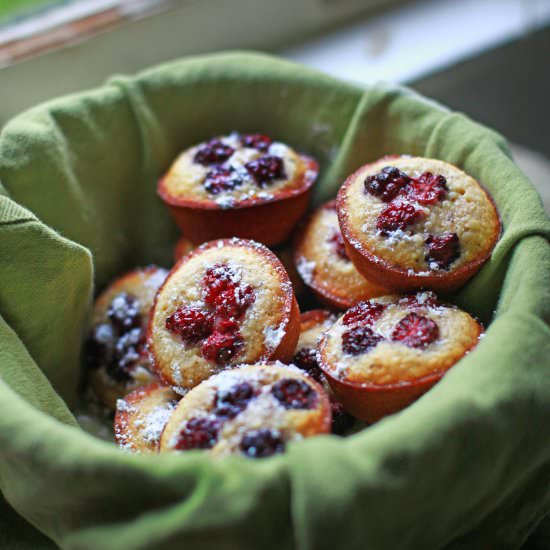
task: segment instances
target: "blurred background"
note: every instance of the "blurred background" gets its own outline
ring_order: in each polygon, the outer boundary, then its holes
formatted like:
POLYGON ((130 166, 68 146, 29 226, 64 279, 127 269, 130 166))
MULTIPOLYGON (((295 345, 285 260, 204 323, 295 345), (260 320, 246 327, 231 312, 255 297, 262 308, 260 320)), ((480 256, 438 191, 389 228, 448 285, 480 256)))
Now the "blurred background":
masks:
MULTIPOLYGON (((344 79, 364 85, 382 80, 405 84, 499 131, 511 142, 515 159, 540 191, 550 213, 550 0, 0 0, 0 129, 10 117, 44 100, 98 85, 114 73, 133 73, 151 65, 186 55, 230 49, 255 49, 275 53, 344 79)), ((550 550, 550 521, 546 521, 528 540, 523 550, 550 550)), ((45 540, 37 534, 36 548, 44 548, 45 540)), ((13 516, 14 525, 23 519, 13 516)))
POLYGON ((550 0, 0 0, 0 127, 13 115, 45 99, 96 86, 114 73, 132 73, 156 63, 190 54, 239 48, 249 48, 273 52, 347 80, 365 84, 384 80, 405 84, 500 131, 511 142, 516 160, 542 193, 546 208, 550 213, 550 59, 550 0))
POLYGON ((0 127, 13 115, 45 99, 95 86, 114 73, 132 73, 156 63, 191 54, 245 47, 272 52, 356 83, 366 84, 384 80, 405 84, 502 132, 512 144, 516 160, 540 190, 547 209, 550 213, 550 61, 550 0, 0 0, 0 127))

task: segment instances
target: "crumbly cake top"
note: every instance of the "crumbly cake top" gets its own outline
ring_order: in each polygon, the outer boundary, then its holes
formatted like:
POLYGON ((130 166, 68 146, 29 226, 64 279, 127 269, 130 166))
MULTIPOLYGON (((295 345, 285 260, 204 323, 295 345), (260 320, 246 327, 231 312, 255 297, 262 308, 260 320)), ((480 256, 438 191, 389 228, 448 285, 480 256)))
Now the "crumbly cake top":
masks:
POLYGON ((276 362, 268 365, 252 365, 229 369, 210 378, 189 392, 181 401, 166 427, 161 440, 161 451, 182 451, 196 449, 209 449, 211 453, 219 456, 237 453, 253 458, 267 457, 284 451, 286 443, 328 431, 330 424, 330 413, 327 397, 319 386, 295 367, 276 362))
POLYGON ((366 251, 387 262, 390 266, 420 275, 455 270, 475 260, 486 257, 494 246, 500 232, 500 222, 492 200, 476 180, 451 164, 438 160, 426 158, 402 156, 395 158, 386 158, 365 166, 350 177, 348 185, 342 191, 343 200, 339 206, 339 213, 345 235, 355 248, 366 251))
POLYGON ((328 298, 337 301, 341 307, 346 308, 361 300, 388 293, 385 289, 365 279, 357 270, 347 255, 339 225, 334 200, 317 209, 304 228, 295 251, 295 260, 297 269, 304 282, 328 298))
POLYGON ((115 437, 118 445, 124 450, 132 452, 157 452, 162 432, 174 410, 179 400, 179 396, 168 387, 154 384, 136 390, 124 398, 117 401, 115 420, 115 437))
POLYGON ((308 187, 314 180, 317 174, 302 157, 290 147, 263 134, 242 134, 235 132, 228 135, 219 136, 190 148, 180 154, 169 170, 162 183, 163 189, 173 199, 182 199, 213 202, 222 208, 231 208, 251 199, 268 202, 274 199, 280 191, 296 188, 308 187))
POLYGON ((382 385, 411 381, 433 374, 444 372, 454 364, 466 353, 477 344, 481 329, 480 325, 467 313, 454 306, 440 304, 432 292, 421 292, 414 295, 390 295, 362 302, 347 311, 326 333, 320 345, 318 356, 322 369, 334 377, 352 382, 382 385))
POLYGON ((217 241, 200 247, 174 269, 158 295, 151 324, 150 345, 157 366, 166 380, 175 386, 191 388, 212 374, 232 365, 269 359, 277 349, 286 334, 293 303, 292 286, 284 269, 274 254, 256 242, 233 239, 217 241))

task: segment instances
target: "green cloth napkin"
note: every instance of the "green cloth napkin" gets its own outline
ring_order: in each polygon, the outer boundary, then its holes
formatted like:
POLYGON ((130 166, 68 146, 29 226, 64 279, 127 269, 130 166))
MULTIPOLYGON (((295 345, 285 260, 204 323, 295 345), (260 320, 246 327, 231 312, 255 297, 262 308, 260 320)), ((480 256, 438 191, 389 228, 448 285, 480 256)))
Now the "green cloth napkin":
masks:
POLYGON ((28 521, 65 549, 252 548, 345 549, 431 548, 517 548, 550 508, 550 224, 536 192, 513 162, 501 136, 406 89, 379 85, 365 90, 276 58, 248 53, 230 53, 175 61, 131 77, 115 77, 101 88, 52 101, 14 118, 0 134, 0 301, 0 489, 7 502, 28 521), (436 387, 409 408, 347 439, 325 435, 292 445, 286 454, 257 462, 236 456, 218 461, 199 451, 179 456, 133 456, 81 431, 68 407, 75 403, 81 342, 88 320, 94 282, 98 289, 127 267, 157 263, 168 266, 177 231, 156 193, 156 181, 180 150, 206 138, 232 130, 266 132, 321 160, 322 174, 314 193, 316 203, 333 196, 343 179, 354 169, 385 154, 415 154, 444 159, 463 168, 490 189, 502 217, 504 232, 489 263, 456 297, 455 301, 489 325, 485 338, 436 387))

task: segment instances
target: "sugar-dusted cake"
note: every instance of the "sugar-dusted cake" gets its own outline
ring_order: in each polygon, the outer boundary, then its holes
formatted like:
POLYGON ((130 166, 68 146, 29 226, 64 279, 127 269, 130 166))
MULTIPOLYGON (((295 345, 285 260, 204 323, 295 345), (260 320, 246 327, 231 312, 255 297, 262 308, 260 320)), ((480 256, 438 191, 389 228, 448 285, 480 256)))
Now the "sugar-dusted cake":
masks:
POLYGON ((239 454, 252 458, 262 458, 283 452, 288 443, 329 431, 331 422, 330 407, 326 393, 313 379, 294 367, 289 367, 280 363, 243 366, 227 370, 204 381, 183 397, 167 424, 161 437, 160 452, 205 449, 217 456, 239 454))
POLYGON ((181 153, 158 184, 158 192, 186 237, 196 244, 222 237, 238 237, 256 240, 268 245, 274 245, 285 241, 295 224, 307 208, 311 188, 317 176, 318 166, 314 160, 298 153, 288 145, 274 141, 265 134, 243 134, 234 132, 228 135, 218 136, 189 148, 181 153))
POLYGON ((153 453, 158 452, 160 437, 165 426, 179 401, 180 397, 172 391, 170 387, 154 383, 135 390, 117 402, 114 425, 115 440, 121 448, 128 451, 144 453, 153 453))
POLYGON ((340 189, 337 198, 337 211, 347 253, 359 271, 370 280, 390 288, 404 290, 427 288, 442 291, 449 291, 462 285, 487 261, 500 235, 501 226, 495 205, 485 189, 473 178, 455 166, 440 160, 417 157, 402 156, 385 158, 362 167, 349 177, 340 189))
POLYGON ((250 240, 229 239, 209 242, 199 247, 185 257, 173 268, 156 298, 149 328, 149 347, 154 359, 156 372, 169 384, 185 392, 210 376, 230 366, 273 359, 287 360, 292 356, 298 339, 300 322, 299 311, 288 276, 281 263, 273 253, 263 245, 250 240))
POLYGON ((389 293, 386 289, 368 280, 358 272, 347 254, 338 221, 335 201, 331 201, 321 206, 310 216, 296 236, 294 248, 294 259, 297 270, 305 283, 309 286, 320 300, 330 306, 342 309, 347 309, 359 301, 389 293))
POLYGON ((422 292, 412 295, 390 295, 359 303, 347 311, 322 337, 317 355, 320 367, 337 397, 355 417, 371 422, 403 408, 430 388, 458 361, 476 345, 482 330, 478 322, 467 313, 454 306, 441 303, 432 292, 422 292))

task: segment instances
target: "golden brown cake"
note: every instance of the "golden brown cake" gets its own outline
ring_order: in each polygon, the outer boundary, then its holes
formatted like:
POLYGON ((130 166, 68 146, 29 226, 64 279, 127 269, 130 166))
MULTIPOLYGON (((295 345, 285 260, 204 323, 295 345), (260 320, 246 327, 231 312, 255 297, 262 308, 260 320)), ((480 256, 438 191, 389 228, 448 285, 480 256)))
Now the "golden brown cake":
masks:
POLYGON ((276 245, 286 240, 295 224, 307 208, 311 188, 317 176, 318 166, 314 160, 298 153, 288 146, 261 134, 241 134, 234 132, 228 135, 219 136, 190 148, 182 152, 159 183, 158 192, 186 237, 196 244, 221 237, 237 237, 253 239, 268 245, 276 245))
POLYGON ((337 397, 356 418, 372 422, 387 414, 400 410, 430 388, 458 361, 477 344, 482 329, 478 322, 467 313, 453 306, 440 303, 432 292, 421 292, 414 295, 390 295, 363 302, 350 309, 324 334, 319 345, 318 357, 319 365, 337 397))
POLYGON ((139 387, 151 383, 156 378, 150 371, 150 362, 145 348, 146 332, 149 320, 149 316, 156 292, 168 274, 166 270, 152 266, 146 268, 133 270, 118 278, 96 299, 92 315, 92 326, 85 348, 85 356, 87 383, 100 402, 110 409, 115 410, 116 400, 139 387))
POLYGON ((153 384, 135 390, 124 398, 117 401, 117 405, 114 424, 115 440, 122 449, 133 452, 146 453, 153 453, 158 452, 160 437, 165 426, 179 401, 180 397, 168 387, 153 382, 153 384))
POLYGON ((157 295, 149 329, 149 344, 157 372, 167 383, 184 391, 193 387, 210 376, 232 365, 275 359, 287 360, 292 357, 299 334, 299 311, 287 273, 275 255, 263 245, 250 240, 228 239, 206 243, 183 258, 173 269, 157 295))
POLYGON ((252 458, 262 458, 283 452, 288 443, 329 431, 331 419, 327 395, 321 387, 309 377, 294 367, 289 367, 280 363, 243 366, 227 370, 210 378, 193 389, 183 398, 168 422, 162 435, 160 451, 183 451, 197 449, 207 449, 215 456, 239 454, 252 458))
POLYGON ((294 248, 294 259, 297 270, 305 283, 310 287, 322 302, 332 307, 347 309, 359 301, 386 294, 388 290, 365 279, 357 270, 349 258, 346 251, 338 220, 335 201, 330 201, 319 208, 312 214, 297 235, 294 248))
POLYGON ((342 233, 348 254, 359 271, 370 280, 389 288, 407 290, 421 288, 448 291, 459 287, 471 277, 489 257, 499 237, 501 228, 498 214, 491 198, 476 180, 455 166, 440 160, 417 157, 402 156, 385 158, 362 167, 349 177, 339 191, 337 199, 337 210, 342 233))

